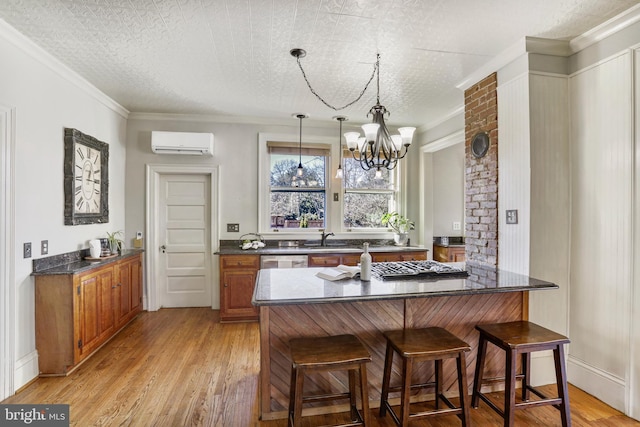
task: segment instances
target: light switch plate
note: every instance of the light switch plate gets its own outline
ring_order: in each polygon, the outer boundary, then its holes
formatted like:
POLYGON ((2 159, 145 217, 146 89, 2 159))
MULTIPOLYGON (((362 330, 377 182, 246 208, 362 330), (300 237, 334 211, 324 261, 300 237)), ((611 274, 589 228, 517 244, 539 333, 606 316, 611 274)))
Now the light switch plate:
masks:
POLYGON ((506 224, 518 224, 518 211, 516 210, 506 210, 506 224))
POLYGON ((42 240, 41 243, 41 255, 47 255, 49 246, 48 245, 48 240, 42 240))
POLYGON ((32 249, 31 242, 28 242, 23 244, 23 258, 30 258, 32 254, 32 249))
POLYGON ((228 223, 227 226, 227 232, 239 232, 239 224, 237 223, 228 223))

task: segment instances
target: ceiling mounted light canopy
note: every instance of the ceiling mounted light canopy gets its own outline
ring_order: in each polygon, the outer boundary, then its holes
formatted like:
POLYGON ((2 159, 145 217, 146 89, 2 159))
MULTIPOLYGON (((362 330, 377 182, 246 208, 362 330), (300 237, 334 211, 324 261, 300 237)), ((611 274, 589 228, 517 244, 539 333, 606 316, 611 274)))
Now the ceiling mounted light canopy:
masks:
POLYGON ((385 116, 389 117, 390 113, 380 102, 380 86, 379 81, 380 55, 378 54, 371 77, 357 98, 342 107, 334 107, 317 94, 311 85, 299 60, 307 55, 305 50, 297 48, 291 50, 290 54, 296 58, 297 63, 310 90, 323 104, 337 111, 348 107, 361 99, 374 77, 377 77, 376 82, 377 89, 376 96, 376 103, 367 114, 372 116, 372 123, 366 124, 362 126, 365 136, 361 137, 358 132, 349 132, 344 134, 348 148, 352 153, 354 159, 359 160, 361 167, 365 170, 376 169, 376 177, 380 177, 382 168, 393 170, 397 165, 398 161, 406 156, 415 131, 415 127, 404 127, 398 129, 399 135, 391 135, 385 123, 385 116))

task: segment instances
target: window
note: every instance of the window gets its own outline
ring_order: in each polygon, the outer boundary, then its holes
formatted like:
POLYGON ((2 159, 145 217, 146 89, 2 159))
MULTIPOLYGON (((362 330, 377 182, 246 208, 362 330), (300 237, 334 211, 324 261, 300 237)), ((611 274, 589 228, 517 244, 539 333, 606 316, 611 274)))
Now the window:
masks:
POLYGON ((298 146, 294 147, 289 143, 279 143, 269 142, 268 147, 270 166, 269 199, 270 229, 281 229, 310 228, 324 228, 325 224, 326 204, 326 188, 325 188, 329 149, 303 147, 301 156, 298 146), (300 161, 303 166, 303 176, 297 176, 297 168, 300 161))
POLYGON ((382 169, 382 178, 375 178, 375 170, 365 170, 360 166, 360 162, 354 159, 350 151, 344 151, 343 160, 344 177, 343 181, 344 193, 343 219, 345 228, 386 228, 381 225, 380 219, 383 214, 395 210, 398 189, 397 184, 397 169, 393 170, 382 169))

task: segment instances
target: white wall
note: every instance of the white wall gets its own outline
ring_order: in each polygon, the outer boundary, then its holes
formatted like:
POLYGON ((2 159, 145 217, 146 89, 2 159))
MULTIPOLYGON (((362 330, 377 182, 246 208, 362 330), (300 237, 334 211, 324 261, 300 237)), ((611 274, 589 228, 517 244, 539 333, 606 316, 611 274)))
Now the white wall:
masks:
MULTIPOLYGON (((213 213, 214 226, 219 227, 219 239, 224 240, 237 240, 242 234, 258 232, 259 191, 258 186, 258 144, 260 133, 290 136, 296 141, 299 134, 298 121, 292 119, 283 124, 220 123, 208 118, 175 119, 160 115, 132 114, 128 123, 127 133, 126 196, 126 241, 130 244, 137 231, 145 231, 145 167, 149 164, 175 164, 217 166, 219 170, 219 211, 213 213), (152 153, 150 143, 153 130, 193 132, 210 132, 214 134, 214 157, 162 155, 152 153), (240 223, 240 232, 226 232, 226 223, 240 223)), ((333 158, 338 158, 338 146, 337 125, 305 123, 303 127, 303 139, 325 138, 332 142, 333 158)), ((219 308, 218 261, 215 256, 212 263, 214 288, 213 308, 219 308)), ((319 238, 318 231, 311 231, 305 234, 297 234, 295 238, 319 238)), ((331 217, 334 224, 339 224, 340 211, 332 208, 331 217)), ((357 237, 355 233, 341 233, 337 230, 329 230, 335 232, 337 238, 357 237)), ((332 192, 340 191, 340 180, 331 179, 332 192)), ((288 238, 284 233, 274 233, 266 238, 288 238)), ((409 184, 409 191, 418 194, 418 186, 409 184)), ((409 203, 408 209, 417 209, 417 203, 409 203)), ((409 153, 402 166, 408 168, 409 153)), ((145 287, 153 286, 148 279, 145 287)), ((419 200, 416 195, 408 200, 419 200)), ((349 131, 351 127, 344 127, 343 131, 349 131)), ((336 166, 332 165, 330 170, 334 171, 336 166)), ((217 242, 213 242, 213 247, 217 248, 217 242)), ((156 248, 146 248, 150 251, 156 248)))
POLYGON ((32 271, 32 259, 40 257, 40 240, 49 240, 49 256, 85 248, 89 239, 102 236, 108 231, 124 229, 124 174, 118 173, 124 169, 125 153, 126 111, 114 104, 89 85, 0 21, 0 57, 2 61, 2 72, 0 76, 0 104, 15 109, 15 248, 15 283, 1 283, 0 286, 15 286, 15 388, 19 388, 38 374, 35 340, 34 307, 34 280, 30 275, 32 271), (110 223, 97 225, 64 226, 63 162, 64 154, 64 127, 76 128, 109 144, 110 156, 109 177, 110 223), (22 258, 24 242, 32 242, 33 258, 22 258))
POLYGON ((633 204, 634 150, 632 119, 632 93, 631 52, 625 51, 574 74, 570 80, 570 103, 572 127, 571 164, 571 268, 570 323, 571 343, 569 372, 571 382, 620 410, 626 410, 628 380, 633 263, 633 204))
POLYGON ((530 179, 531 175, 530 158, 529 88, 528 73, 521 74, 504 82, 501 72, 498 76, 498 238, 498 266, 503 270, 529 275, 530 215, 530 179), (506 210, 518 210, 518 224, 506 224, 506 210))
POLYGON ((464 208, 465 150, 464 142, 432 153, 432 162, 431 177, 433 188, 433 236, 462 236, 464 231, 465 212, 464 208), (459 222, 462 226, 457 230, 453 230, 453 221, 459 222))

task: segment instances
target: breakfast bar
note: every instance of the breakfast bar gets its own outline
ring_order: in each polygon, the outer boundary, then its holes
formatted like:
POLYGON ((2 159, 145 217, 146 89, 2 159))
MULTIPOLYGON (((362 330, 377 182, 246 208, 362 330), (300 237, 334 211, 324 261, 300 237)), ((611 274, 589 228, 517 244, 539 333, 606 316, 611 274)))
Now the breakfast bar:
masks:
MULTIPOLYGON (((324 268, 279 269, 259 270, 252 302, 260 309, 260 414, 264 420, 286 418, 289 395, 291 368, 288 343, 291 338, 354 334, 364 343, 372 357, 368 372, 370 406, 374 408, 379 406, 385 355, 384 331, 432 326, 443 327, 472 346, 466 361, 469 387, 473 384, 473 375, 476 359, 478 336, 474 328, 476 324, 527 319, 528 292, 534 290, 557 289, 558 285, 530 277, 498 270, 492 267, 467 263, 459 266, 468 273, 468 277, 450 277, 382 278, 375 275, 369 283, 354 278, 335 281, 324 280, 315 275, 324 268)), ((333 391, 346 387, 346 373, 310 375, 305 385, 311 393, 333 391)), ((485 368, 485 377, 500 376, 504 368, 504 357, 498 352, 489 351, 485 368)), ((433 374, 433 364, 425 364, 414 372, 415 381, 427 382, 433 374)), ((445 369, 444 390, 456 389, 455 369, 445 369)), ((329 413, 343 410, 342 404, 330 407, 320 406, 305 409, 305 413, 329 413)), ((399 370, 395 363, 391 381, 398 380, 399 370)))

